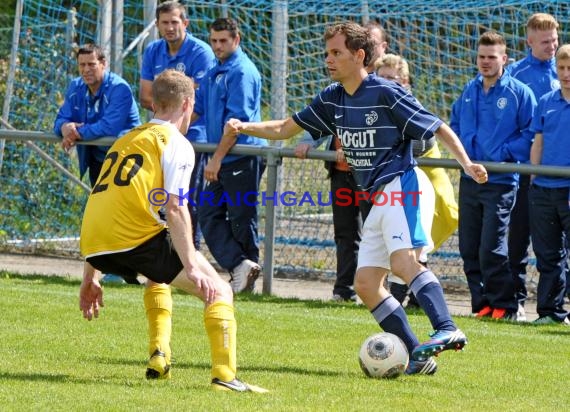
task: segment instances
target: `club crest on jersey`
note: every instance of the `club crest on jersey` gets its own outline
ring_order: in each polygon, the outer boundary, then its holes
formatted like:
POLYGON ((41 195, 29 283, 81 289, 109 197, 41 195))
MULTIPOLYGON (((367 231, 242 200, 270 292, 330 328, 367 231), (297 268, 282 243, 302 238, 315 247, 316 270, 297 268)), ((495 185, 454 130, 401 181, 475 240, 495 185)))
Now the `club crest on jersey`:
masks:
POLYGON ((224 73, 220 73, 222 74, 218 74, 215 79, 215 83, 218 84, 220 83, 224 76, 224 73))
POLYGON ((184 73, 186 69, 186 67, 184 63, 182 62, 180 62, 176 64, 175 69, 177 71, 184 73))
POLYGON ((378 119, 379 118, 378 114, 374 111, 370 111, 372 112, 365 114, 366 124, 369 126, 373 125, 378 119))
POLYGON ((497 100, 497 107, 502 110, 503 109, 507 106, 507 99, 503 97, 502 97, 497 100))
POLYGON ((551 90, 555 90, 560 89, 560 81, 557 79, 553 79, 551 82, 551 90))

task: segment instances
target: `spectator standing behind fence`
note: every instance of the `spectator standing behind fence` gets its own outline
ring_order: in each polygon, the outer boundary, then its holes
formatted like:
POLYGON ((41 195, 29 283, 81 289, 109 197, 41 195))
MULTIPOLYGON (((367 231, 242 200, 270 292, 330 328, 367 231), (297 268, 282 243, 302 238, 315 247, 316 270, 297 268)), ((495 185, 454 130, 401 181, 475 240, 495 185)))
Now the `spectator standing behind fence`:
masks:
MULTIPOLYGON (((555 324, 559 323, 570 324, 568 317, 569 312, 564 307, 565 282, 566 282, 565 270, 567 263, 567 241, 570 237, 570 178, 537 175, 532 181, 529 191, 530 214, 534 217, 530 222, 533 249, 536 255, 539 278, 537 289, 537 312, 540 317, 533 322, 539 324, 555 324)), ((537 111, 532 123, 531 130, 536 133, 531 150, 531 164, 536 165, 545 165, 570 167, 570 43, 560 47, 556 55, 556 62, 558 77, 560 81, 560 89, 549 92, 540 99, 537 111)))
POLYGON ((378 22, 374 21, 370 21, 363 25, 369 32, 371 39, 373 43, 373 49, 371 58, 369 63, 366 68, 367 72, 371 73, 375 72, 375 64, 376 60, 383 57, 388 47, 388 35, 386 31, 378 22))
POLYGON ((299 158, 304 159, 309 149, 314 149, 325 143, 328 149, 336 152, 336 161, 332 162, 327 161, 325 164, 330 180, 334 237, 336 248, 336 277, 333 289, 333 300, 341 302, 355 302, 357 298, 353 287, 357 263, 359 247, 362 234, 362 225, 370 208, 370 203, 366 201, 355 202, 348 205, 339 203, 338 193, 351 194, 352 198, 360 190, 345 158, 340 141, 337 136, 329 136, 314 140, 309 133, 305 132, 302 139, 295 148, 295 155, 299 158))
POLYGON ((369 73, 366 69, 372 56, 373 45, 368 30, 353 22, 345 22, 329 26, 325 32, 326 53, 325 62, 333 83, 316 96, 310 105, 287 119, 245 124, 233 118, 228 124, 238 131, 272 139, 287 139, 306 129, 315 138, 336 133, 341 141, 345 156, 361 189, 368 193, 373 204, 364 224, 355 279, 355 290, 383 330, 397 335, 404 341, 411 355, 407 374, 434 374, 437 366, 432 356, 449 349, 461 349, 467 342, 465 335, 456 326, 449 313, 440 283, 435 275, 417 261, 422 249, 431 247, 430 229, 434 203, 432 186, 413 160, 411 146, 411 139, 428 138, 437 133, 468 174, 481 183, 486 182, 487 174, 483 166, 471 163, 454 132, 439 119, 427 111, 401 86, 369 73), (404 308, 384 289, 384 282, 390 270, 409 284, 427 315, 435 331, 429 340, 421 344, 411 329, 404 308), (378 201, 384 198, 380 193, 406 197, 404 201, 382 206, 378 201), (410 192, 422 193, 413 200, 409 197, 410 192))
MULTIPOLYGON (((504 70, 507 59, 505 39, 496 32, 485 32, 479 37, 477 53, 477 65, 479 74, 465 86, 462 93, 452 106, 451 125, 460 138, 469 156, 477 160, 497 162, 525 162, 529 160, 532 137, 529 127, 537 103, 531 90, 504 70)), ((514 204, 519 174, 515 173, 490 173, 488 184, 476 186, 468 176, 462 174, 460 179, 459 198, 459 247, 471 295, 472 312, 477 316, 498 319, 516 320, 518 309, 514 280, 511 274, 508 258, 507 235, 510 213, 514 204)))
MULTIPOLYGON (((231 147, 221 143, 224 124, 230 118, 237 118, 243 121, 256 121, 261 119, 261 77, 256 67, 243 51, 240 45, 240 34, 236 21, 228 18, 218 18, 210 26, 210 44, 217 59, 216 65, 209 70, 197 94, 197 98, 193 119, 200 117, 205 118, 208 142, 218 144, 216 151, 210 156, 204 171, 205 184, 204 193, 199 202, 199 220, 205 240, 211 253, 221 267, 229 271, 231 278, 230 282, 234 293, 253 290, 255 281, 260 273, 259 254, 258 219, 256 203, 259 186, 265 164, 260 156, 228 154, 231 147), (248 193, 253 194, 247 200, 241 197, 248 193)), ((264 146, 268 144, 265 140, 242 134, 237 139, 237 144, 264 146)))
MULTIPOLYGON (((190 123, 194 100, 194 85, 191 79, 176 70, 167 70, 156 78, 152 87, 154 118, 149 122, 132 130, 110 148, 105 170, 89 197, 84 214, 81 231, 81 251, 86 260, 83 279, 80 289, 80 308, 87 320, 97 317, 103 302, 103 292, 97 278, 99 271, 111 271, 131 278, 140 273, 148 278, 145 294, 145 305, 147 312, 154 311, 161 317, 170 320, 173 302, 166 306, 160 301, 166 296, 154 293, 151 300, 148 291, 152 289, 163 290, 170 284, 198 297, 204 302, 204 323, 209 340, 212 359, 211 372, 211 385, 213 389, 232 391, 265 391, 239 381, 236 377, 236 323, 231 289, 201 254, 193 248, 190 213, 179 192, 179 187, 188 187, 194 160, 192 145, 184 137, 190 123), (169 193, 165 206, 166 223, 159 214, 160 205, 149 203, 149 194, 159 187, 169 193)), ((169 378, 171 373, 170 334, 170 322, 161 322, 160 327, 149 320, 150 342, 146 378, 169 378)))
MULTIPOLYGON (((359 246, 362 234, 362 225, 370 208, 370 203, 363 201, 349 205, 339 205, 337 191, 342 190, 348 190, 353 193, 360 191, 343 153, 341 143, 337 136, 329 136, 314 140, 309 133, 305 132, 302 139, 296 147, 294 152, 298 158, 305 158, 309 149, 316 148, 325 143, 328 150, 336 151, 338 159, 334 162, 325 162, 325 166, 328 171, 332 200, 333 225, 336 250, 336 279, 333 288, 333 300, 340 301, 356 301, 356 294, 353 286, 357 263, 359 246)), ((388 46, 386 33, 382 26, 376 22, 370 22, 365 25, 369 32, 374 45, 372 62, 383 56, 388 46)), ((374 72, 373 64, 368 64, 367 72, 374 72)))
MULTIPOLYGON (((140 98, 141 106, 152 111, 152 96, 151 91, 154 78, 167 69, 175 69, 182 72, 194 80, 196 87, 200 86, 208 69, 214 65, 214 55, 208 44, 194 37, 188 30, 189 21, 184 6, 176 1, 167 1, 158 5, 156 9, 156 25, 162 38, 149 44, 144 52, 141 74, 140 87, 140 98)), ((195 151, 195 165, 191 179, 189 196, 192 201, 188 203, 193 225, 194 245, 196 249, 200 250, 200 232, 197 214, 197 203, 203 182, 203 170, 206 157, 204 153, 195 151)), ((203 119, 192 124, 186 136, 191 143, 203 143, 207 142, 205 123, 203 119)))
MULTIPOLYGON (((453 186, 445 170, 441 168, 420 166, 434 187, 435 201, 435 208, 431 232, 432 239, 434 243, 434 251, 438 248, 457 230, 458 220, 458 207, 455 197, 453 186)), ((400 56, 392 54, 387 54, 375 62, 375 69, 377 74, 382 77, 399 83, 411 93, 412 89, 412 80, 407 61, 400 56)), ((414 157, 441 158, 441 153, 435 137, 426 140, 412 141, 412 148, 414 157)), ((402 304, 409 292, 408 286, 399 278, 390 275, 390 292, 402 304)), ((420 308, 414 295, 410 294, 407 303, 407 308, 420 308)), ((420 257, 420 263, 427 266, 427 254, 420 257)))
MULTIPOLYGON (((91 44, 85 44, 77 50, 76 55, 80 76, 72 80, 65 94, 65 99, 57 114, 54 124, 54 133, 63 138, 62 143, 63 148, 68 151, 75 146, 78 140, 88 141, 104 137, 119 137, 140 123, 138 109, 130 85, 117 74, 107 71, 107 61, 103 50, 98 46, 91 44)), ((89 169, 89 179, 92 187, 96 183, 109 146, 77 145, 77 151, 79 162, 79 168, 81 178, 89 169)))
MULTIPOLYGON (((529 18, 526 28, 529 51, 526 57, 510 65, 506 69, 511 75, 531 88, 537 101, 548 92, 560 88, 556 70, 555 54, 558 47, 558 23, 552 15, 543 13, 536 13, 529 18)), ((515 205, 511 213, 508 242, 510 266, 517 290, 517 298, 520 306, 519 311, 524 315, 524 305, 527 298, 526 279, 526 269, 528 262, 528 250, 530 243, 530 225, 528 195, 530 176, 526 174, 521 174, 515 205)))

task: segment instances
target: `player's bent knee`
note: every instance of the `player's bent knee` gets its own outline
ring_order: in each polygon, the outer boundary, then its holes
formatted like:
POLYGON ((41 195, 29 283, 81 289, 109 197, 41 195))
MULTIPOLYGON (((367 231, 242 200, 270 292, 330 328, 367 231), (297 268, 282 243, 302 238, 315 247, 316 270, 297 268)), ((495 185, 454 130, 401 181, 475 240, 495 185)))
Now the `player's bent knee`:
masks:
POLYGON ((219 281, 217 282, 216 283, 217 293, 217 297, 226 302, 233 302, 233 292, 229 283, 225 281, 220 277, 218 277, 219 281))
POLYGON ((383 283, 387 273, 380 271, 376 268, 369 267, 365 267, 357 270, 354 281, 354 288, 357 294, 361 296, 371 290, 377 290, 383 283))
POLYGON ((391 265, 392 273, 401 279, 408 285, 415 276, 423 267, 417 262, 413 256, 409 255, 403 255, 391 259, 391 265))

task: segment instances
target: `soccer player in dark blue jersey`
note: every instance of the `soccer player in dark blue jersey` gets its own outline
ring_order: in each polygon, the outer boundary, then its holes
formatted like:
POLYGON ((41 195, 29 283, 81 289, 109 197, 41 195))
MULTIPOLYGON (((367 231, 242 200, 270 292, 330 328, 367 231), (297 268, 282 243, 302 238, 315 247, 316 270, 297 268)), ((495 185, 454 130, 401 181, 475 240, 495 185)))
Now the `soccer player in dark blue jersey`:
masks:
POLYGON ((429 112, 402 87, 366 71, 373 45, 367 29, 353 22, 332 25, 325 31, 326 55, 325 62, 330 75, 335 82, 326 88, 303 110, 286 119, 246 124, 232 118, 226 125, 227 139, 237 132, 273 139, 287 139, 306 129, 315 139, 323 135, 338 135, 347 160, 361 189, 372 204, 371 210, 364 225, 355 280, 355 290, 383 330, 398 335, 405 343, 411 356, 407 374, 433 374, 438 367, 432 357, 447 349, 461 349, 467 342, 465 335, 456 326, 449 313, 439 281, 430 270, 418 263, 418 258, 422 250, 431 248, 430 226, 434 207, 433 188, 425 175, 417 167, 412 155, 411 141, 430 138, 436 133, 451 153, 456 157, 466 173, 479 183, 487 182, 487 172, 483 166, 471 162, 456 135, 444 122, 429 112), (390 270, 409 285, 429 318, 435 331, 429 340, 421 344, 411 329, 404 310, 398 301, 382 286, 390 270))

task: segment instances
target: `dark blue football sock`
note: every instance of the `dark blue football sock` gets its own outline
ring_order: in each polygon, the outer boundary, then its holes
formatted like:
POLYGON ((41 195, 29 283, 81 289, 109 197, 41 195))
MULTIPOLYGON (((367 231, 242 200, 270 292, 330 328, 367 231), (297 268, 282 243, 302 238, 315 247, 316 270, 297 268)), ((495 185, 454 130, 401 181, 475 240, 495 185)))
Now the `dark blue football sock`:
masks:
POLYGON ((429 270, 427 270, 417 275, 412 281, 410 285, 410 289, 415 295, 418 302, 428 317, 434 330, 453 330, 457 329, 451 317, 444 297, 443 290, 436 276, 429 270))
POLYGON ((402 306, 394 297, 390 295, 374 308, 371 312, 375 319, 383 330, 399 337, 404 343, 410 354, 413 350, 420 343, 411 329, 405 312, 402 306))

